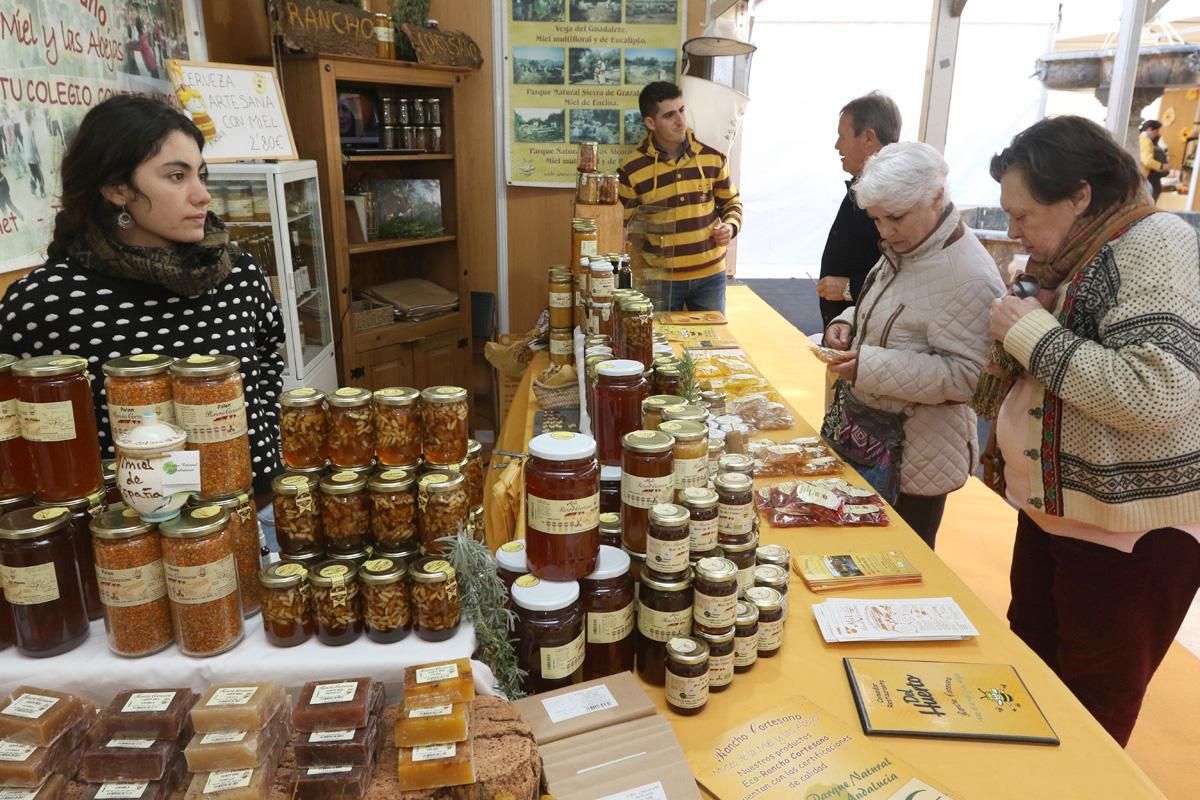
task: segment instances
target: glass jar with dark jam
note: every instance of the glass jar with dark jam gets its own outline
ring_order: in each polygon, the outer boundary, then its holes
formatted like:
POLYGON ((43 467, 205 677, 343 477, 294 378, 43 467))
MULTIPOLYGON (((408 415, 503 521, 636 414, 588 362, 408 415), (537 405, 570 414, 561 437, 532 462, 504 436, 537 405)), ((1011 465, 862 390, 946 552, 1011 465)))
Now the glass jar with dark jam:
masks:
POLYGON ((10 605, 16 648, 21 654, 32 657, 48 657, 69 651, 83 642, 89 634, 89 623, 77 566, 74 546, 69 533, 71 514, 64 506, 47 508, 26 508, 10 512, 0 519, 0 576, 6 601, 10 605))
POLYGON ((38 499, 49 504, 87 496, 103 489, 101 460, 90 376, 87 372, 88 360, 77 356, 40 356, 19 361, 10 366, 17 385, 17 403, 22 438, 27 442, 38 499))
POLYGON ((781 594, 773 589, 765 587, 753 587, 746 591, 746 600, 756 606, 759 614, 758 623, 757 656, 762 658, 775 656, 781 648, 783 641, 783 602, 781 594))
POLYGON ((756 550, 756 562, 760 565, 767 564, 779 567, 786 573, 790 567, 790 551, 784 546, 777 544, 760 544, 756 550))
POLYGON ((317 624, 316 631, 318 640, 327 645, 337 646, 347 644, 358 638, 363 631, 359 583, 354 565, 338 561, 325 561, 308 574, 310 586, 310 599, 317 624))
POLYGON ((681 386, 681 375, 678 366, 672 365, 664 365, 656 367, 654 379, 654 389, 657 393, 664 394, 678 394, 681 386))
POLYGON ((513 540, 502 545, 498 548, 495 554, 497 562, 497 573, 506 586, 506 595, 511 599, 511 588, 516 579, 529 573, 526 552, 526 542, 522 540, 513 540))
POLYGON ((722 692, 732 684, 734 673, 735 628, 731 627, 719 633, 711 633, 699 630, 694 633, 695 637, 705 642, 709 648, 709 692, 722 692))
POLYGON ((749 477, 739 473, 726 473, 718 476, 715 482, 715 489, 718 495, 718 541, 722 546, 726 543, 744 543, 755 529, 756 515, 753 498, 753 482, 749 477))
POLYGON ((12 374, 12 366, 19 361, 14 355, 0 353, 0 499, 32 495, 36 489, 29 445, 21 435, 16 379, 12 374))
POLYGON ((734 673, 744 673, 752 669, 757 660, 758 654, 759 622, 759 614, 757 606, 747 601, 739 601, 736 606, 735 640, 734 645, 734 673))
POLYGON ((723 557, 734 563, 737 568, 737 578, 739 597, 744 597, 746 590, 754 586, 754 570, 756 566, 755 553, 757 542, 757 534, 752 534, 747 542, 741 543, 724 543, 720 545, 723 557))
POLYGON ((526 553, 530 572, 545 580, 572 580, 584 577, 595 569, 599 545, 599 492, 600 468, 596 458, 596 442, 588 435, 562 431, 535 436, 529 443, 530 457, 525 468, 526 518, 526 553))
POLYGON ((260 595, 265 638, 272 645, 278 647, 292 647, 309 640, 315 632, 316 628, 309 602, 308 571, 301 563, 277 562, 266 566, 259 574, 260 595))
POLYGON ((671 709, 681 715, 695 715, 702 711, 707 702, 709 693, 709 648, 705 642, 694 636, 670 638, 666 646, 665 699, 671 709))
POLYGON ((522 687, 531 695, 581 682, 585 657, 585 637, 579 585, 577 581, 547 581, 530 574, 517 579, 512 586, 512 601, 517 616, 516 635, 518 640, 516 651, 519 666, 528 673, 522 687))
POLYGON ((641 574, 638 609, 638 629, 635 648, 637 670, 640 677, 648 683, 660 686, 665 682, 666 643, 672 638, 689 635, 692 627, 692 575, 690 569, 676 575, 652 577, 647 570, 641 574))
POLYGON ((583 680, 590 680, 633 669, 636 614, 634 582, 630 572, 631 561, 628 555, 618 548, 602 544, 596 570, 580 581, 581 601, 585 617, 586 656, 584 663, 583 680))
POLYGON ((692 553, 708 553, 718 545, 718 496, 714 490, 700 487, 692 487, 680 491, 679 503, 689 511, 689 548, 692 553))
POLYGON ((597 445, 598 458, 602 464, 617 465, 622 464, 622 436, 639 429, 641 422, 641 404, 646 386, 643 377, 644 365, 636 360, 612 359, 598 363, 596 368, 597 378, 592 426, 597 445))
POLYGON ((601 469, 600 488, 600 513, 620 513, 621 499, 621 470, 619 466, 613 465, 603 465, 601 469))
POLYGON ((372 558, 364 563, 357 574, 361 585, 362 609, 367 638, 377 643, 392 643, 405 638, 412 626, 412 613, 407 562, 386 558, 372 558))
POLYGON ((662 503, 651 508, 649 514, 649 528, 646 541, 646 566, 657 574, 676 574, 688 568, 689 543, 688 525, 691 518, 686 508, 670 503, 662 503))
POLYGON ((80 581, 84 594, 84 601, 89 621, 103 618, 103 608, 95 566, 90 527, 90 522, 104 510, 104 493, 99 491, 87 497, 68 500, 51 504, 38 499, 34 505, 47 508, 57 506, 66 507, 70 513, 69 536, 75 549, 80 581))
POLYGON ((679 395, 657 394, 646 398, 642 403, 642 429, 651 430, 657 430, 659 425, 664 421, 662 417, 662 409, 667 406, 685 403, 685 398, 679 395))
POLYGON ((725 557, 708 557, 700 560, 695 566, 693 610, 694 625, 697 631, 715 633, 731 629, 736 620, 736 608, 738 592, 737 581, 737 566, 725 557))
POLYGON ((758 563, 754 571, 754 585, 775 589, 780 594, 782 601, 782 619, 786 620, 788 613, 788 603, 787 599, 789 574, 786 569, 772 564, 764 564, 758 563))
POLYGON ((601 547, 605 545, 621 548, 621 521, 619 512, 601 512, 599 519, 599 530, 601 547))
POLYGON ((636 430, 625 435, 623 439, 622 480, 622 542, 629 550, 646 553, 646 539, 649 529, 649 510, 655 505, 672 502, 674 496, 673 479, 673 437, 660 431, 636 430))

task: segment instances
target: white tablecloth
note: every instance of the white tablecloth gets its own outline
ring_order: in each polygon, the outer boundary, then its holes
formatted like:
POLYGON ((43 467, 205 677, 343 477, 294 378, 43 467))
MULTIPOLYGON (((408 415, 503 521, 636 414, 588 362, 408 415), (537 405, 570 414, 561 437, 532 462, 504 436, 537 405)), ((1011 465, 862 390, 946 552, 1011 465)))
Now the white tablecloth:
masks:
MULTIPOLYGON (((122 690, 189 686, 198 693, 214 683, 250 680, 270 680, 294 689, 312 680, 362 676, 370 676, 387 684, 390 699, 398 699, 405 666, 472 656, 477 644, 471 624, 464 621, 454 637, 440 643, 425 642, 412 633, 398 643, 378 644, 363 637, 347 645, 335 647, 323 645, 315 639, 291 648, 277 648, 266 642, 260 615, 246 619, 246 638, 229 652, 209 658, 185 657, 174 645, 156 655, 140 658, 123 658, 109 651, 102 621, 92 622, 89 638, 76 649, 58 656, 38 659, 22 656, 12 648, 0 654, 0 698, 8 694, 18 685, 25 684, 77 694, 102 705, 122 690)), ((478 693, 493 694, 491 670, 477 660, 472 664, 478 693)))

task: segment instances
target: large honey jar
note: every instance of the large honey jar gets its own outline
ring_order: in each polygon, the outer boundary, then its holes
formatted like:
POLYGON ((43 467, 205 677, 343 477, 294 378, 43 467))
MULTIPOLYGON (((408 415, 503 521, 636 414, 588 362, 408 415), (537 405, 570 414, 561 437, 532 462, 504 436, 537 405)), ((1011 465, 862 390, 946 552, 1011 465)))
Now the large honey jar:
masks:
POLYGON ((561 431, 536 436, 529 444, 530 458, 525 468, 527 560, 530 572, 545 580, 570 580, 584 577, 595 569, 599 548, 599 530, 600 470, 596 455, 596 441, 583 434, 561 431))

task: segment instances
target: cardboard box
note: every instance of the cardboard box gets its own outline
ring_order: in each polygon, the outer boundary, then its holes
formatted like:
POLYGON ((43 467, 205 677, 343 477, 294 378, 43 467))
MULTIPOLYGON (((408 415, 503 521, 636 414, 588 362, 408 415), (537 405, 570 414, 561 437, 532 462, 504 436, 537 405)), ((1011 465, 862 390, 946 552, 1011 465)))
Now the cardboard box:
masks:
POLYGON ((516 701, 516 706, 533 731, 541 752, 546 790, 558 800, 582 800, 634 798, 649 800, 697 800, 701 797, 689 765, 668 720, 657 714, 653 703, 631 673, 626 672, 516 701))

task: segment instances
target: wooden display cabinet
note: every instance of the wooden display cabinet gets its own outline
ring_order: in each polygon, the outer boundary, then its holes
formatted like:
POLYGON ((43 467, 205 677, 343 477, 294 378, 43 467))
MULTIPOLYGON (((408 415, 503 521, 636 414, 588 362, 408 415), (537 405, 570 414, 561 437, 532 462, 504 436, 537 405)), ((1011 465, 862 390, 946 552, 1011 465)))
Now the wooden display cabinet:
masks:
POLYGON ((469 374, 471 326, 468 272, 460 257, 459 226, 464 182, 456 159, 461 133, 455 124, 455 89, 468 70, 446 67, 427 67, 405 62, 345 56, 324 55, 283 59, 281 72, 289 116, 300 157, 317 161, 328 252, 328 266, 340 384, 374 389, 402 385, 420 388, 441 383, 466 386, 469 374), (338 94, 349 91, 383 91, 399 97, 437 97, 441 102, 444 153, 344 155, 341 148, 338 94), (362 178, 437 178, 441 184, 444 235, 425 239, 382 239, 351 243, 344 197, 348 191, 362 178), (402 278, 424 278, 458 295, 458 311, 419 322, 397 322, 358 330, 352 304, 366 288, 402 278))

